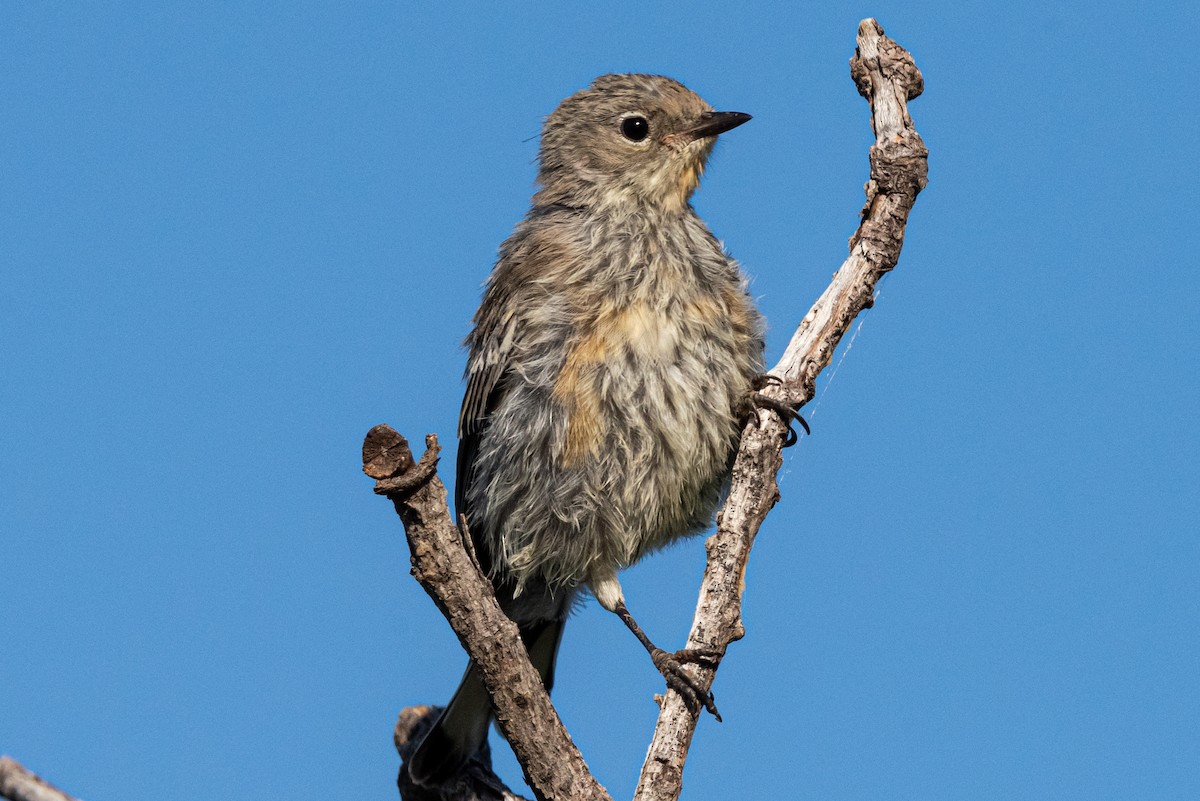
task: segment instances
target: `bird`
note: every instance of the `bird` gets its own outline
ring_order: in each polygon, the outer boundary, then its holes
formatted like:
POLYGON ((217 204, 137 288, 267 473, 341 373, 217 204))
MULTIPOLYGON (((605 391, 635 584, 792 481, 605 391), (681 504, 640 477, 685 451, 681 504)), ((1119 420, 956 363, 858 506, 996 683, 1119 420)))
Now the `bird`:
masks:
MULTIPOLYGON (((617 573, 650 553, 709 527, 730 472, 740 433, 763 371, 764 325, 739 266, 694 210, 691 200, 718 136, 752 119, 746 113, 718 111, 681 83, 661 75, 609 74, 568 97, 545 119, 540 140, 537 186, 529 211, 500 249, 467 340, 466 392, 460 412, 455 503, 503 611, 517 624, 530 657, 549 692, 565 620, 586 592, 621 619, 650 653, 656 667, 695 711, 702 705, 716 716, 714 700, 681 665, 701 657, 696 652, 663 652, 646 636, 627 608, 617 573)), ((484 744, 492 717, 491 703, 477 668, 471 662, 453 698, 407 761, 409 774, 419 785, 436 786, 451 780, 484 744)))

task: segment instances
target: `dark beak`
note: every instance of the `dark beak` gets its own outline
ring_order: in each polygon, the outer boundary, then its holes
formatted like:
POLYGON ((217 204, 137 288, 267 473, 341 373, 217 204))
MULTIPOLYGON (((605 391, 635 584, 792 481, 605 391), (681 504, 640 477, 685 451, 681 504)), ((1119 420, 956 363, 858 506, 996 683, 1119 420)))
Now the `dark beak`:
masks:
POLYGON ((739 112, 707 112, 702 114, 697 124, 692 128, 683 132, 695 139, 706 137, 716 136, 732 129, 752 119, 751 115, 739 112))

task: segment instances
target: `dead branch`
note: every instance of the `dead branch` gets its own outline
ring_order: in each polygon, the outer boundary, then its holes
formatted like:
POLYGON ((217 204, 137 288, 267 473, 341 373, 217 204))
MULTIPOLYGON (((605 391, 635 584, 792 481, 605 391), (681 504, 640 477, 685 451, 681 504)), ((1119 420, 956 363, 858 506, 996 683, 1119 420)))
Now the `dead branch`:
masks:
MULTIPOLYGON (((461 533, 450 518, 445 487, 436 475, 437 439, 432 435, 426 437, 426 453, 416 463, 406 440, 387 425, 379 425, 369 432, 363 446, 364 472, 377 480, 375 491, 391 499, 405 527, 411 554, 412 573, 446 616, 464 648, 480 668, 494 705, 497 723, 516 754, 529 784, 539 799, 609 799, 608 794, 592 776, 550 702, 539 675, 530 662, 516 625, 503 614, 490 585, 465 545, 466 531, 461 533)), ((444 798, 487 798, 487 795, 462 795, 456 787, 447 787, 439 794, 444 798)), ((401 788, 405 789, 407 773, 401 768, 401 788)), ((489 785, 503 787, 493 775, 489 785)))

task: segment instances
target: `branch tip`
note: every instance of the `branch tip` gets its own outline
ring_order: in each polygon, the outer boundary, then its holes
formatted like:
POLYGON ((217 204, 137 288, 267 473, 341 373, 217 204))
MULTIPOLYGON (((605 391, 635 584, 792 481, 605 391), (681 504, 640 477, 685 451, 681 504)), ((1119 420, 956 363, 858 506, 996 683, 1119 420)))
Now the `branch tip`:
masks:
POLYGON ((377 480, 374 490, 375 494, 405 496, 434 476, 441 449, 435 434, 425 436, 426 449, 419 461, 415 461, 407 439, 385 423, 372 428, 365 437, 363 445, 363 473, 377 480))
POLYGON ((370 477, 378 480, 389 478, 411 469, 415 464, 409 442, 394 429, 385 423, 373 427, 366 435, 362 446, 363 472, 370 477))

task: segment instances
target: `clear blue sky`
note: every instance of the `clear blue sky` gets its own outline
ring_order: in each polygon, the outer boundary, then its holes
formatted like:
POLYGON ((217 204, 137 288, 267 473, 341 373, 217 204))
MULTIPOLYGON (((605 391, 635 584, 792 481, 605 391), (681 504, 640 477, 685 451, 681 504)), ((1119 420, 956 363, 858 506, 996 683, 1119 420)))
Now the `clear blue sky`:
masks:
MULTIPOLYGON (((927 89, 910 108, 931 150, 931 180, 912 217, 903 256, 833 379, 826 373, 808 413, 815 435, 786 455, 780 503, 762 531, 748 573, 745 640, 733 646, 715 688, 726 723, 702 721, 685 778, 685 798, 912 799, 1195 799, 1200 797, 1200 507, 1196 270, 1196 4, 915 3, 573 5, 533 13, 528 6, 452 5, 416 12, 394 3, 5 3, 0 11, 0 700, 0 749, 87 799, 394 798, 396 759, 389 737, 398 708, 447 700, 465 660, 440 616, 412 579, 399 521, 359 471, 362 434, 384 421, 413 437, 436 431, 452 449, 466 329, 497 246, 526 210, 541 118, 562 98, 606 71, 653 71, 679 78, 719 107, 755 115, 721 142, 695 205, 748 271, 769 324, 772 360, 844 256, 867 174, 868 117, 846 70, 858 19, 873 15, 917 57, 927 89)), ((592 604, 568 626, 555 698, 586 759, 617 798, 629 796, 648 741, 661 681, 621 623, 592 604)), ((657 640, 680 644, 690 622, 704 549, 696 539, 646 561, 624 579, 631 607, 657 640)))

